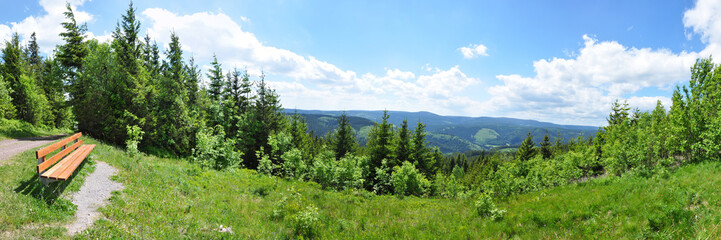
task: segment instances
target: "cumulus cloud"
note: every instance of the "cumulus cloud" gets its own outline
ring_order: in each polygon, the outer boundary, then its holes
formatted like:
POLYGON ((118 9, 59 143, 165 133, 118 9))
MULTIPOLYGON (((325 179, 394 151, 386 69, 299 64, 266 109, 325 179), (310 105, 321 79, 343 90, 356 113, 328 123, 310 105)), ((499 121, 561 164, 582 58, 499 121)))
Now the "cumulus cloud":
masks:
POLYGON ((462 47, 458 49, 466 59, 470 59, 475 58, 479 56, 488 56, 487 49, 486 45, 480 44, 471 44, 467 47, 462 47))
POLYGON ((290 77, 294 82, 275 82, 271 84, 277 88, 282 97, 284 106, 293 107, 335 109, 362 109, 435 110, 440 113, 451 114, 463 114, 462 109, 473 100, 454 96, 470 86, 480 83, 479 79, 468 76, 455 66, 445 70, 429 68, 427 74, 416 75, 415 73, 398 69, 387 69, 385 75, 377 76, 371 73, 359 74, 353 71, 341 69, 334 65, 311 56, 302 56, 288 50, 264 45, 251 33, 244 31, 240 25, 224 13, 201 12, 187 15, 179 15, 161 8, 151 8, 143 11, 142 15, 148 20, 148 35, 162 43, 167 43, 172 31, 179 36, 183 49, 191 53, 198 59, 210 59, 215 52, 219 61, 231 66, 244 67, 252 74, 258 74, 262 69, 264 73, 290 77))
MULTIPOLYGON (((584 45, 575 58, 557 58, 535 61, 533 65, 536 75, 532 77, 525 77, 518 75, 498 75, 497 79, 501 80, 504 84, 488 88, 492 97, 489 101, 489 105, 497 107, 496 111, 522 118, 531 118, 555 121, 563 119, 570 123, 595 124, 603 124, 604 116, 608 113, 610 105, 615 99, 624 99, 646 87, 666 88, 686 80, 690 74, 688 70, 699 56, 697 53, 684 52, 675 54, 666 49, 633 48, 624 46, 614 41, 599 42, 596 38, 583 35, 584 45)), ((642 96, 629 99, 631 104, 642 109, 652 109, 659 99, 667 105, 671 102, 664 96, 642 96)))
MULTIPOLYGON (((64 15, 66 8, 66 1, 46 0, 41 0, 39 3, 43 10, 45 15, 35 16, 30 16, 19 22, 12 22, 8 25, 0 24, 0 38, 5 39, 9 39, 13 33, 17 32, 25 45, 28 42, 32 33, 35 32, 40 51, 47 54, 51 52, 57 44, 62 44, 62 40, 59 34, 65 30, 60 23, 67 21, 64 15)), ((93 15, 85 11, 77 9, 84 4, 86 0, 73 0, 68 2, 73 10, 77 23, 81 24, 93 21, 93 15)), ((95 38, 94 34, 88 32, 88 37, 95 38)))

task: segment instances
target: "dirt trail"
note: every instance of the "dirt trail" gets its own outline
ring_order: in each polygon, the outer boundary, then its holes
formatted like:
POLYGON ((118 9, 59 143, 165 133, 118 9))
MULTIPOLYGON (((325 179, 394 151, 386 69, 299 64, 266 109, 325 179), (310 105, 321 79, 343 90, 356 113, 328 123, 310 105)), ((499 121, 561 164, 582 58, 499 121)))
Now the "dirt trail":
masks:
POLYGON ((16 155, 25 151, 48 144, 66 136, 67 135, 57 135, 55 136, 39 137, 16 139, 12 139, 4 140, 0 141, 0 166, 7 160, 16 155))
POLYGON ((75 216, 76 221, 66 226, 68 232, 71 236, 88 228, 100 215, 98 208, 107 204, 107 200, 111 195, 111 191, 119 191, 123 189, 123 185, 110 179, 111 176, 117 173, 117 169, 104 162, 96 161, 95 171, 87 176, 83 185, 73 196, 72 203, 78 206, 75 216))

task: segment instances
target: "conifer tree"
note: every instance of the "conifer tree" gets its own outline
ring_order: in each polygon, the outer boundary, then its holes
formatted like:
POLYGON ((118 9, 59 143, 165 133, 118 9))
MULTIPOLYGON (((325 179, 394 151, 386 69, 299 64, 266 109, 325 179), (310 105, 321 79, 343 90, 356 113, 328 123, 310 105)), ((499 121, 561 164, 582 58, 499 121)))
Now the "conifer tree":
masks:
POLYGON ((345 156, 348 153, 352 151, 356 142, 353 131, 347 115, 344 111, 337 120, 338 126, 334 135, 334 141, 333 145, 336 156, 335 156, 338 160, 345 156))
POLYGON ((11 119, 15 117, 15 111, 16 111, 15 107, 12 103, 11 93, 12 89, 10 88, 8 83, 4 81, 2 74, 0 74, 0 118, 11 119))
POLYGON ((387 111, 384 111, 381 123, 376 123, 371 130, 367 147, 369 152, 370 164, 370 173, 367 178, 370 188, 376 183, 376 168, 381 168, 383 160, 390 160, 392 153, 392 148, 391 143, 393 136, 392 125, 388 121, 389 117, 387 111))
POLYGON ((116 25, 116 29, 113 33, 114 40, 113 45, 119 58, 119 62, 125 71, 127 71, 131 76, 137 74, 138 70, 138 66, 137 61, 140 57, 141 49, 138 41, 139 35, 140 24, 137 20, 135 14, 135 9, 133 6, 133 2, 131 1, 127 10, 122 16, 122 21, 116 25))
POLYGON ((42 58, 39 54, 39 47, 37 43, 36 34, 34 31, 31 35, 27 48, 25 49, 26 53, 26 57, 28 58, 28 62, 34 71, 39 70, 39 69, 42 65, 42 58))
POLYGON ((410 158, 412 162, 419 170, 422 173, 428 178, 429 178, 435 173, 435 169, 431 168, 436 164, 432 161, 435 160, 429 156, 429 150, 427 146, 425 138, 426 134, 425 129, 425 124, 419 121, 413 133, 411 154, 410 158))
POLYGON ((629 119, 629 114, 628 112, 630 109, 627 102, 625 100, 622 104, 617 100, 613 103, 612 108, 612 113, 610 114, 608 119, 607 119, 609 127, 611 126, 620 124, 624 122, 629 119))
POLYGON ((151 38, 147 34, 144 39, 143 48, 143 65, 146 70, 150 75, 152 79, 156 79, 159 73, 160 69, 160 64, 159 49, 156 42, 151 42, 151 38))
POLYGON ((221 65, 218 61, 216 56, 214 53, 213 57, 213 61, 211 63, 212 68, 208 71, 207 76, 210 81, 209 86, 208 92, 210 97, 212 101, 218 101, 222 99, 223 89, 224 84, 223 71, 221 65))
POLYGON ((84 57, 88 54, 88 50, 84 42, 84 35, 87 30, 86 25, 78 25, 76 21, 71 7, 69 3, 66 3, 66 7, 67 11, 63 14, 66 16, 67 21, 62 23, 63 27, 65 28, 65 32, 60 33, 60 34, 66 44, 58 46, 57 58, 66 69, 66 73, 68 74, 71 81, 74 79, 76 73, 82 69, 82 62, 84 57))
POLYGON ((398 166, 402 163, 410 160, 411 150, 411 141, 410 137, 411 134, 408 128, 407 120, 404 119, 398 132, 396 140, 395 149, 395 153, 394 151, 395 158, 394 162, 390 165, 391 167, 398 166))
POLYGON ((520 161, 524 162, 529 160, 534 157, 536 153, 535 144, 532 139, 533 135, 529 132, 526 137, 522 142, 518 150, 517 157, 520 161))
POLYGON ((552 145, 550 141, 550 137, 549 134, 545 134, 541 143, 540 142, 541 149, 540 147, 540 152, 543 157, 543 159, 549 159, 552 157, 552 153, 551 149, 552 145))

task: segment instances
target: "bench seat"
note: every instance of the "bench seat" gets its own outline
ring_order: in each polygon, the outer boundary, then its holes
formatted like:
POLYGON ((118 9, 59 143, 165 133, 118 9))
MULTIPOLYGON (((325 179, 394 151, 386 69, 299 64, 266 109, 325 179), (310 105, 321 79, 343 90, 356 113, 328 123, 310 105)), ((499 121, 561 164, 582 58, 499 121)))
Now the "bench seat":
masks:
POLYGON ((96 145, 92 144, 83 145, 62 160, 46 171, 41 174, 41 177, 50 179, 59 180, 67 180, 72 174, 75 170, 89 154, 93 150, 96 145))

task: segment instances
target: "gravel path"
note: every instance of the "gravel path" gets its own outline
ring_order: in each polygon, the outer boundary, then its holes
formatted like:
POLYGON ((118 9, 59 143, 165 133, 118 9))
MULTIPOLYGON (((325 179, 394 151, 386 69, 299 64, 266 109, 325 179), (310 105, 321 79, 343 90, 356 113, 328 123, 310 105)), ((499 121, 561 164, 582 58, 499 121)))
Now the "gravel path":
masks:
POLYGON ((66 135, 55 135, 57 136, 39 137, 18 139, 14 139, 4 140, 0 141, 0 166, 5 161, 18 154, 28 150, 48 144, 57 140, 65 136, 66 135))
POLYGON ((73 196, 72 202, 78 207, 75 215, 76 221, 66 226, 70 235, 74 235, 88 228, 101 214, 96 210, 107 203, 107 199, 111 196, 111 191, 119 191, 124 188, 121 184, 110 179, 111 176, 117 173, 117 169, 104 162, 96 161, 95 171, 86 177, 83 186, 73 196))

